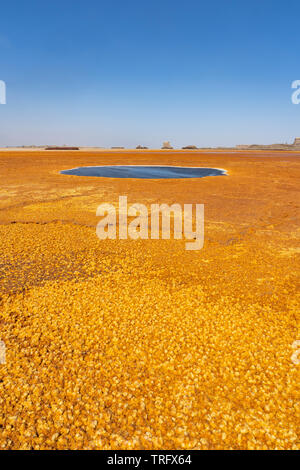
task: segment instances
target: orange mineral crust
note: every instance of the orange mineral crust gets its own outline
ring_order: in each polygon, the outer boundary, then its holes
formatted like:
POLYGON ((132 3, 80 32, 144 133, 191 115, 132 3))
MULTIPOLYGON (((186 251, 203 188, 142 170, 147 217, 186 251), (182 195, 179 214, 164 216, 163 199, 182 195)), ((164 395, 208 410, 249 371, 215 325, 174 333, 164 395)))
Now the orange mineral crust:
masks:
POLYGON ((298 153, 286 152, 115 151, 111 152, 56 151, 14 152, 0 152, 0 339, 6 346, 6 361, 0 365, 0 449, 299 449, 300 404, 299 363, 291 358, 295 341, 300 339, 299 259, 300 255, 299 202, 300 159, 298 153), (205 205, 205 243, 201 251, 185 251, 185 240, 99 240, 96 235, 96 207, 104 202, 117 204, 120 195, 126 195, 129 203, 197 203, 205 205), (84 166, 113 164, 205 166, 225 169, 229 175, 196 179, 148 180, 81 177, 58 174, 61 170, 84 166))

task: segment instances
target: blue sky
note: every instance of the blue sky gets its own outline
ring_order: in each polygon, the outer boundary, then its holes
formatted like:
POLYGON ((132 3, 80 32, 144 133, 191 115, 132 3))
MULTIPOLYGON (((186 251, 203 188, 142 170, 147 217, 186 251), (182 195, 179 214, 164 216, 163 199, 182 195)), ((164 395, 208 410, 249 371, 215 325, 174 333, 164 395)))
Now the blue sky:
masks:
POLYGON ((139 144, 158 147, 164 139, 179 147, 190 144, 202 146, 232 145, 243 143, 291 142, 295 136, 300 135, 300 106, 291 103, 291 82, 300 78, 299 56, 300 32, 299 23, 300 1, 238 0, 207 1, 145 0, 78 0, 12 1, 0 4, 0 80, 5 80, 7 87, 7 105, 0 105, 0 145, 61 144, 134 147, 139 144))

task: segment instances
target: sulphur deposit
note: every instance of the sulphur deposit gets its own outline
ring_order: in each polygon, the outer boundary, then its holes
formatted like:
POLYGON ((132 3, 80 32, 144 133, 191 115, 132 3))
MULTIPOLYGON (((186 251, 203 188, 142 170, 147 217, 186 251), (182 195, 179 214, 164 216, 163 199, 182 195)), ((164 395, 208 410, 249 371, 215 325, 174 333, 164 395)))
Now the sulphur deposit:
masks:
POLYGON ((0 339, 6 346, 6 362, 0 365, 0 449, 299 449, 300 397, 299 375, 300 367, 291 360, 293 343, 300 338, 299 259, 299 193, 300 159, 296 153, 274 153, 128 152, 3 152, 0 156, 0 339), (103 202, 116 203, 120 195, 127 195, 129 203, 200 203, 205 205, 205 240, 203 249, 195 252, 185 251, 185 240, 99 240, 96 235, 96 208, 103 202), (183 180, 121 180, 60 175, 62 169, 101 164, 144 164, 206 166, 227 169, 228 176, 183 180))

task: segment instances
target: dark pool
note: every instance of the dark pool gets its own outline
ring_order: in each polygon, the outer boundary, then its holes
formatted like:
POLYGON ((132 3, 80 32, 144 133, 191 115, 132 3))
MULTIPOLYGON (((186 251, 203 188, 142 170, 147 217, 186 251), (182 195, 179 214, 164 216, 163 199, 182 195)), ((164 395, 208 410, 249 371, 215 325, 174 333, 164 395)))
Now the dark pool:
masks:
POLYGON ((226 175, 226 170, 214 168, 200 167, 188 167, 166 166, 143 166, 133 165, 131 166, 103 166, 81 167, 61 171, 61 174, 83 176, 101 177, 124 178, 158 179, 195 178, 200 178, 209 176, 226 175))

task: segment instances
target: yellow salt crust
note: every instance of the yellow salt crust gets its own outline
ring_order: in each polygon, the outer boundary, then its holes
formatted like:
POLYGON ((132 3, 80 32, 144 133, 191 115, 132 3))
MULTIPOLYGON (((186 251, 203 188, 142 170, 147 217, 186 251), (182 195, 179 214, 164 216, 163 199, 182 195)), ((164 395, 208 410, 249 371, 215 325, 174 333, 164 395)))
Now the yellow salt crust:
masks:
MULTIPOLYGON (((299 231, 297 226, 295 170, 299 171, 299 165, 294 157, 282 164, 282 158, 233 157, 192 156, 201 167, 211 157, 211 165, 230 168, 232 190, 217 178, 200 185, 196 182, 168 182, 164 185, 136 182, 126 185, 132 201, 157 202, 159 189, 166 201, 191 202, 184 191, 188 187, 198 203, 207 202, 205 247, 198 253, 185 252, 184 241, 170 240, 146 241, 99 241, 95 234, 95 207, 107 197, 106 202, 116 201, 119 191, 124 191, 126 183, 109 180, 100 184, 80 180, 76 194, 63 194, 68 184, 54 173, 54 168, 78 166, 80 158, 93 164, 98 156, 47 156, 47 161, 37 152, 22 163, 26 170, 23 181, 12 172, 20 157, 12 155, 3 162, 8 174, 2 181, 4 188, 19 193, 19 200, 5 200, 0 215, 0 248, 2 255, 0 270, 0 338, 6 345, 6 364, 0 364, 0 449, 299 449, 300 405, 299 366, 291 360, 294 341, 300 339, 299 323, 300 301, 297 283, 299 276, 299 231), (54 181, 57 186, 57 198, 48 190, 54 181), (40 159, 41 177, 36 171, 36 159, 40 159), (25 188, 36 175, 35 186, 25 188), (33 197, 27 201, 30 189, 33 197), (266 181, 270 194, 266 195, 266 181)), ((178 164, 186 164, 189 156, 173 157, 178 164)))

